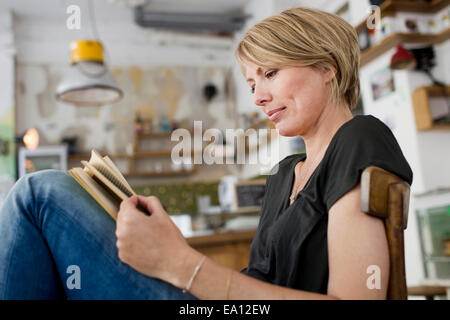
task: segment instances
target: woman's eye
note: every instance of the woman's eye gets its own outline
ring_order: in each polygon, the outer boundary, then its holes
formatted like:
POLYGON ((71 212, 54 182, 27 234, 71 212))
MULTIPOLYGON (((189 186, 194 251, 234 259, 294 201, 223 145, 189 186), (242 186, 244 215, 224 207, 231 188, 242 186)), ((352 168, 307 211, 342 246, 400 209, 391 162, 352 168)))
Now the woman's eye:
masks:
POLYGON ((272 71, 268 71, 265 75, 265 77, 269 79, 276 75, 277 71, 278 70, 270 70, 272 71))
POLYGON ((255 87, 252 87, 251 89, 251 93, 254 94, 255 92, 255 87))

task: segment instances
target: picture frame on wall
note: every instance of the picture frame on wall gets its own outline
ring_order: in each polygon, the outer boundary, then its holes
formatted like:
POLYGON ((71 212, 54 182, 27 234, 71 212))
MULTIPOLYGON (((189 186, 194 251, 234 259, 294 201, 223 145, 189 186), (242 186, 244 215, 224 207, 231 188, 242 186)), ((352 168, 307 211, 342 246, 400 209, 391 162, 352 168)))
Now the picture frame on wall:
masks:
POLYGON ((19 150, 18 158, 19 178, 29 173, 47 169, 52 169, 64 171, 67 171, 67 154, 68 152, 67 145, 60 145, 62 146, 57 146, 39 147, 33 150, 22 147, 19 150))
POLYGON ((262 202, 264 197, 266 185, 266 181, 263 179, 259 179, 257 180, 245 181, 241 181, 234 184, 234 198, 233 211, 241 213, 246 212, 253 212, 261 210, 262 202))
POLYGON ((370 77, 370 83, 372 94, 373 100, 376 101, 381 99, 389 95, 395 91, 394 81, 391 69, 388 67, 379 70, 373 73, 370 77))

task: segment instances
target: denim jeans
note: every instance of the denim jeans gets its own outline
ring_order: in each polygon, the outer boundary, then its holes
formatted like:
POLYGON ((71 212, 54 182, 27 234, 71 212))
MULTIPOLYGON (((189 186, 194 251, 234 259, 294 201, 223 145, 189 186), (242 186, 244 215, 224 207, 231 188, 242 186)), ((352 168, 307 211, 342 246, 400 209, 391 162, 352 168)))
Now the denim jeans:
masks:
POLYGON ((116 247, 115 222, 91 196, 67 173, 54 170, 44 170, 24 176, 16 183, 9 193, 0 211, 0 299, 196 299, 196 297, 177 288, 166 282, 143 275, 120 261, 116 247))

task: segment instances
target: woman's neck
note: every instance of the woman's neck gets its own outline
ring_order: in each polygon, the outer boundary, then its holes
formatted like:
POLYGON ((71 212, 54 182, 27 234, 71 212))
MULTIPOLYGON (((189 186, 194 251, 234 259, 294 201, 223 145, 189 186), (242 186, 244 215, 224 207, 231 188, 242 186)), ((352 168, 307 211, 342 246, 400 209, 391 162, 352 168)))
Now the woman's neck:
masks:
POLYGON ((307 160, 313 161, 317 158, 322 158, 333 137, 339 128, 345 123, 354 117, 348 107, 340 106, 329 106, 321 115, 315 124, 308 133, 301 137, 304 139, 307 156, 307 160))

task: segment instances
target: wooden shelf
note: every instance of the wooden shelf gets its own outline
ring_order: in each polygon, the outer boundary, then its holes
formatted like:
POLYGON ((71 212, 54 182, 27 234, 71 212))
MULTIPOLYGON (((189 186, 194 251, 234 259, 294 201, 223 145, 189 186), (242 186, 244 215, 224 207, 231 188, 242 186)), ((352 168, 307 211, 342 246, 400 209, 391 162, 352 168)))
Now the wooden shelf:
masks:
POLYGON ((412 44, 414 43, 419 44, 430 45, 442 43, 450 38, 450 27, 448 29, 438 34, 432 35, 434 34, 407 33, 395 33, 389 36, 380 42, 380 43, 365 50, 361 53, 360 64, 361 67, 365 65, 379 56, 393 48, 398 44, 408 43, 412 44))
MULTIPOLYGON (((132 155, 124 154, 107 154, 112 159, 124 159, 128 160, 128 173, 122 173, 126 177, 164 177, 185 176, 195 174, 198 170, 198 166, 195 164, 191 170, 181 170, 177 171, 173 170, 164 170, 159 172, 155 171, 150 172, 140 171, 136 170, 136 160, 154 158, 169 158, 163 161, 167 162, 170 161, 172 150, 151 150, 143 151, 139 150, 139 139, 145 138, 170 139, 172 132, 165 133, 161 132, 151 132, 147 133, 141 132, 140 133, 136 132, 134 139, 134 151, 132 155)), ((68 161, 79 161, 84 160, 89 161, 91 155, 87 153, 85 154, 81 154, 71 155, 68 157, 68 161)), ((194 156, 196 152, 192 151, 190 157, 194 156)))
POLYGON ((189 170, 184 170, 176 171, 166 170, 158 172, 153 171, 151 172, 139 172, 137 171, 124 174, 125 177, 165 177, 178 176, 182 176, 191 175, 196 173, 198 169, 197 166, 194 166, 193 169, 189 170))
POLYGON ((141 138, 161 138, 165 137, 170 138, 172 132, 136 132, 135 135, 141 138))
MULTIPOLYGON (((450 0, 433 0, 430 2, 406 1, 392 0, 387 0, 380 5, 381 17, 394 14, 397 12, 425 13, 433 13, 437 12, 450 4, 450 0)), ((354 28, 359 31, 366 25, 367 18, 360 23, 354 28)))
MULTIPOLYGON (((159 132, 153 132, 147 133, 142 132, 138 133, 135 133, 134 142, 134 150, 133 154, 107 154, 112 160, 117 159, 124 159, 128 161, 128 173, 122 173, 128 177, 164 177, 185 176, 195 174, 198 170, 198 166, 195 164, 191 170, 178 170, 180 171, 165 170, 158 172, 154 171, 150 172, 140 171, 136 170, 135 162, 142 159, 159 158, 169 158, 163 161, 170 161, 172 150, 154 150, 142 151, 138 149, 139 139, 144 138, 159 138, 157 139, 165 138, 169 139, 172 133, 172 132, 167 133, 159 132)), ((89 161, 91 154, 89 153, 80 153, 82 154, 68 155, 68 161, 71 162, 80 161, 84 160, 89 161)), ((190 157, 195 156, 195 151, 191 151, 190 157)))
POLYGON ((166 157, 170 157, 171 155, 171 151, 169 150, 157 150, 153 151, 136 151, 132 156, 132 158, 151 158, 166 157))
MULTIPOLYGON (((91 154, 76 154, 72 155, 69 155, 68 158, 69 161, 79 161, 84 160, 89 161, 91 154)), ((128 159, 132 156, 125 154, 107 154, 109 158, 114 159, 118 159, 123 158, 128 159)))
MULTIPOLYGON (((130 158, 136 159, 141 158, 156 158, 167 157, 171 157, 171 150, 153 150, 151 151, 136 151, 130 158)), ((188 156, 193 157, 195 153, 195 152, 196 151, 191 151, 190 155, 188 156)))
POLYGON ((186 239, 190 246, 207 246, 237 241, 246 240, 252 241, 256 233, 256 230, 243 230, 241 231, 233 231, 215 232, 209 235, 203 235, 193 236, 186 239))
MULTIPOLYGON (((171 132, 135 132, 136 137, 139 138, 170 138, 173 132, 173 131, 171 132)), ((192 134, 193 134, 193 130, 184 129, 187 130, 192 134)))
POLYGON ((392 11, 396 12, 400 11, 405 12, 429 13, 433 13, 437 12, 445 7, 450 4, 450 0, 433 0, 429 2, 411 1, 387 0, 380 6, 382 11, 384 10, 385 12, 392 11))
POLYGON ((446 86, 444 93, 444 88, 439 86, 434 85, 432 86, 428 86, 420 87, 415 90, 412 95, 412 99, 414 111, 416 125, 417 131, 432 130, 450 130, 450 124, 446 123, 435 123, 432 118, 430 108, 429 101, 429 97, 443 97, 450 95, 450 86, 446 86))

